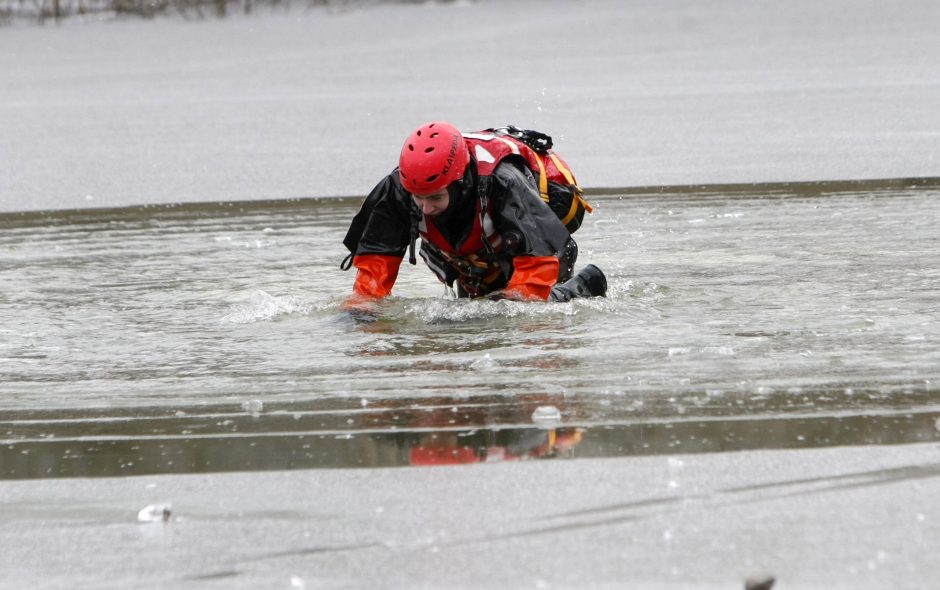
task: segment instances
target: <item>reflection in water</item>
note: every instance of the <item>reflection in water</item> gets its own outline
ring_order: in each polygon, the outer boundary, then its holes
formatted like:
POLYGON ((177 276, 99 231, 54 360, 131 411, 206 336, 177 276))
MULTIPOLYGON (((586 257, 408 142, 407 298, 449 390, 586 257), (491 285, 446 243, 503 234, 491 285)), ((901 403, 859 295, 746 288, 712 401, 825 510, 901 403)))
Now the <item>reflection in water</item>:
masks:
POLYGON ((408 399, 382 405, 350 405, 347 399, 264 408, 247 405, 198 406, 182 412, 131 407, 120 411, 50 412, 0 412, 0 478, 83 477, 286 469, 447 465, 560 457, 603 457, 853 445, 914 443, 940 440, 940 408, 929 411, 882 410, 839 414, 784 411, 771 415, 723 415, 707 412, 664 419, 649 411, 627 420, 578 419, 603 410, 555 396, 408 399), (542 423, 532 417, 544 407, 557 407, 562 417, 558 423, 542 423))

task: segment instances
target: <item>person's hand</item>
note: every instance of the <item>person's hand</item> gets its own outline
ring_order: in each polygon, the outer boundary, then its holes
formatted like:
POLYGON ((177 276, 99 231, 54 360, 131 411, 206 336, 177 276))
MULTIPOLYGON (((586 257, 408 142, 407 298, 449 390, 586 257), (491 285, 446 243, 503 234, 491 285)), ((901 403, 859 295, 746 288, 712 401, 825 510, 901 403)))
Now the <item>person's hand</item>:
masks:
POLYGON ((532 297, 528 297, 518 291, 510 289, 503 289, 491 293, 485 296, 486 299, 493 301, 507 300, 516 301, 531 301, 536 299, 532 297))
POLYGON ((347 298, 341 307, 350 317, 358 323, 371 323, 377 321, 377 299, 368 297, 357 294, 353 294, 347 298))

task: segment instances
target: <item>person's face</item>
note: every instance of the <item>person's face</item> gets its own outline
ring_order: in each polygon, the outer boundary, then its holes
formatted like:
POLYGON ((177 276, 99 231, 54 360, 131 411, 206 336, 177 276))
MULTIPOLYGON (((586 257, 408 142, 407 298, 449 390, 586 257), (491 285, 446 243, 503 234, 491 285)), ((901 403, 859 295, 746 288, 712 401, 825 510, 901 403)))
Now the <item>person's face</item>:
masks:
POLYGON ((446 188, 433 194, 424 196, 412 195, 412 199, 424 215, 433 217, 442 213, 446 210, 449 204, 449 195, 446 188))

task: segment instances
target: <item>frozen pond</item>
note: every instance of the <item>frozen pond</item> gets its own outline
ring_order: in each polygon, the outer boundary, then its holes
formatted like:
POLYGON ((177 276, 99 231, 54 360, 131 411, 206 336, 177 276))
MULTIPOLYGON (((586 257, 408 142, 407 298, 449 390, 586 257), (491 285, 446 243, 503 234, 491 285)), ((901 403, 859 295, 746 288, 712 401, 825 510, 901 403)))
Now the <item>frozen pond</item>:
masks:
POLYGON ((338 309, 354 278, 340 269, 343 233, 359 202, 350 200, 295 201, 4 215, 0 240, 0 478, 20 478, 490 461, 537 457, 580 457, 938 441, 940 362, 940 227, 940 189, 931 184, 860 185, 755 186, 746 191, 595 195, 596 212, 577 234, 583 264, 593 262, 608 272, 609 298, 552 305, 448 300, 427 268, 404 265, 397 289, 374 324, 357 324, 338 309))
POLYGON ((389 170, 407 133, 428 120, 442 117, 466 132, 506 123, 548 132, 587 188, 940 176, 940 5, 933 0, 858 3, 851 0, 793 0, 779 3, 597 0, 547 3, 536 0, 384 3, 358 11, 365 2, 355 0, 307 9, 297 0, 291 10, 257 11, 251 17, 184 21, 179 18, 98 20, 77 18, 48 28, 22 23, 0 31, 0 212, 164 203, 363 195, 389 170))

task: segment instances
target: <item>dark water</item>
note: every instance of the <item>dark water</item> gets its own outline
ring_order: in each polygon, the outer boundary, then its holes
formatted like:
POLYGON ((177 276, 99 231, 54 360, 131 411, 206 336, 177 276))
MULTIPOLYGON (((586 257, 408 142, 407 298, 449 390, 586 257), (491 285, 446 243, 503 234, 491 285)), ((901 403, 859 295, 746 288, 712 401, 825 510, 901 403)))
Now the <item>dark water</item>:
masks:
POLYGON ((0 218, 0 478, 21 478, 331 467, 364 467, 532 459, 897 443, 940 440, 940 189, 932 184, 763 187, 595 196, 596 212, 578 233, 582 263, 594 262, 609 274, 609 298, 558 304, 449 300, 426 268, 404 266, 395 292, 374 324, 357 324, 338 309, 354 278, 338 269, 343 233, 358 203, 334 200, 7 215, 0 218))

